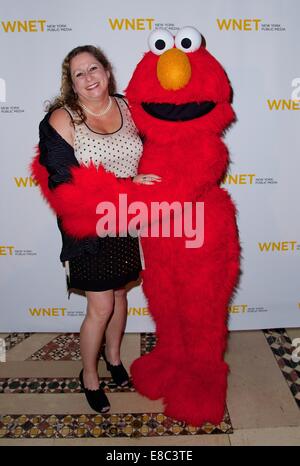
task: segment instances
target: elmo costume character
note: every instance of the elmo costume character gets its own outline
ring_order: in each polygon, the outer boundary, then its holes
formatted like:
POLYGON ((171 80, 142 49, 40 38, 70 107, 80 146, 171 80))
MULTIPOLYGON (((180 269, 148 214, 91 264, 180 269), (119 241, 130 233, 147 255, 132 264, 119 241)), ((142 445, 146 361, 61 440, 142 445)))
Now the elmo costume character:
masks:
MULTIPOLYGON (((219 186, 228 166, 228 152, 222 140, 223 133, 233 121, 235 116, 230 103, 232 94, 228 79, 221 65, 205 48, 204 39, 196 29, 186 26, 178 32, 175 38, 166 30, 154 30, 149 39, 150 49, 137 66, 126 92, 136 126, 144 136, 144 150, 138 169, 139 173, 153 173, 162 177, 162 181, 151 186, 139 185, 129 179, 120 180, 100 167, 70 166, 70 180, 50 191, 47 185, 48 173, 40 162, 40 153, 36 156, 31 166, 32 174, 39 182, 44 196, 61 219, 64 231, 77 238, 96 235, 97 219, 96 206, 102 201, 110 201, 119 207, 119 194, 127 194, 128 202, 143 201, 151 211, 151 203, 166 201, 170 204, 176 201, 193 203, 192 218, 196 218, 196 202, 204 202, 204 241, 202 247, 186 247, 187 236, 184 232, 180 237, 174 233, 175 214, 171 216, 169 237, 141 237, 145 260, 145 268, 142 272, 143 286, 151 314, 156 324, 157 343, 154 350, 134 361, 130 368, 136 390, 151 399, 164 398, 166 415, 197 426, 207 422, 218 424, 223 418, 225 406, 228 367, 223 358, 226 347, 228 305, 238 278, 240 252, 234 206, 228 193, 219 186)), ((150 220, 164 222, 158 215, 150 220)), ((141 220, 141 227, 148 222, 141 220)))

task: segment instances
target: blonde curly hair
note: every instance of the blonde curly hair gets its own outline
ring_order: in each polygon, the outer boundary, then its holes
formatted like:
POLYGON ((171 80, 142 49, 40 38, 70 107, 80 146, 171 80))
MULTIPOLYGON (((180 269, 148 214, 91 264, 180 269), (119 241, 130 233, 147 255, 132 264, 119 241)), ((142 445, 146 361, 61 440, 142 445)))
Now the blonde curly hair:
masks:
POLYGON ((73 58, 81 53, 87 52, 94 56, 97 61, 101 63, 105 70, 109 72, 109 76, 108 91, 110 96, 116 93, 116 83, 111 64, 101 49, 92 45, 85 45, 83 46, 78 46, 70 51, 63 61, 62 68, 60 95, 47 105, 45 111, 50 112, 66 105, 77 113, 79 118, 78 121, 74 121, 74 123, 79 124, 85 121, 86 117, 81 107, 78 102, 78 95, 74 92, 72 79, 70 69, 70 63, 73 58))

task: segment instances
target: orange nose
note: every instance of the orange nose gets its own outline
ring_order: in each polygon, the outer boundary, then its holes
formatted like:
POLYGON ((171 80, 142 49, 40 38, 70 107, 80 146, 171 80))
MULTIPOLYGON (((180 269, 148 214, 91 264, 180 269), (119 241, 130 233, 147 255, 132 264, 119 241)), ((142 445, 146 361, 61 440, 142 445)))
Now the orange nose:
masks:
POLYGON ((185 53, 180 50, 176 48, 172 48, 163 53, 159 58, 157 65, 157 76, 160 83, 163 88, 167 90, 177 90, 184 87, 189 81, 191 77, 191 67, 190 62, 188 57, 185 53))

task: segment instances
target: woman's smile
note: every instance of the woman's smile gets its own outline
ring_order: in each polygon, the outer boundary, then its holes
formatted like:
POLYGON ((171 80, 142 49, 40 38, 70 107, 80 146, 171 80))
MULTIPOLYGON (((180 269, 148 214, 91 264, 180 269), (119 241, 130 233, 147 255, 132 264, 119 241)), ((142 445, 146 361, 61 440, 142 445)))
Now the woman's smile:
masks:
POLYGON ((92 90, 98 87, 99 85, 98 81, 97 83, 92 84, 87 87, 86 86, 86 90, 92 90))

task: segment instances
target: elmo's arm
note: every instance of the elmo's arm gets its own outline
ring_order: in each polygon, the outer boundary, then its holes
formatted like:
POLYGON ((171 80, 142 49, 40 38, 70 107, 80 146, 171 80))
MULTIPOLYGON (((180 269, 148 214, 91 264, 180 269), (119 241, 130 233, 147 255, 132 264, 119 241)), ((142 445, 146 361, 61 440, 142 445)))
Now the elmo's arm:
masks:
MULTIPOLYGON (((210 188, 220 183, 227 169, 228 163, 228 151, 221 138, 206 135, 202 138, 199 134, 199 139, 193 144, 186 144, 182 149, 179 147, 168 151, 168 148, 160 148, 160 152, 155 154, 155 144, 149 150, 153 153, 159 158, 167 160, 168 165, 163 170, 163 174, 158 168, 157 173, 155 168, 152 169, 153 173, 162 176, 162 183, 155 183, 148 192, 143 193, 147 203, 148 200, 161 202, 164 201, 171 203, 175 201, 184 202, 194 202, 201 199, 210 188)), ((142 173, 147 173, 147 167, 149 166, 144 164, 142 159, 139 169, 142 173)), ((156 165, 152 160, 152 166, 156 165)))

